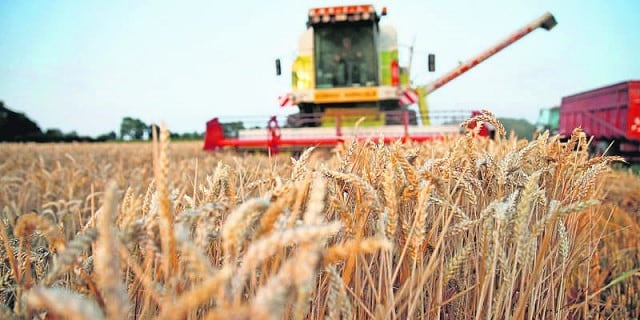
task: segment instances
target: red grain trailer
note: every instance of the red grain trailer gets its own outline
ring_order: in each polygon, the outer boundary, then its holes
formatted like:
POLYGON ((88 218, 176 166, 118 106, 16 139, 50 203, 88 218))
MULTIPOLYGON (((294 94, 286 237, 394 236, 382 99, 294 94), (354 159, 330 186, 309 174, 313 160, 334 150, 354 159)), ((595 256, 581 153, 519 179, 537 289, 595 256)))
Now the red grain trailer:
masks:
POLYGON ((582 128, 586 134, 593 137, 592 145, 597 153, 602 153, 613 141, 613 145, 608 153, 620 155, 632 161, 640 161, 640 80, 632 80, 611 85, 568 96, 562 98, 560 113, 559 134, 567 136, 571 134, 572 130, 577 127, 582 128))

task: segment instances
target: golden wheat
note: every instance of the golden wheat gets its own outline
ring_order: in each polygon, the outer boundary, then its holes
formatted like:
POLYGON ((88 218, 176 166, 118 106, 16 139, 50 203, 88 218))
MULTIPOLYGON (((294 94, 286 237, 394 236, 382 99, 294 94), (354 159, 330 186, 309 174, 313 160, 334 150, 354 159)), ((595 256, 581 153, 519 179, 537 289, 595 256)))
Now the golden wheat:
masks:
POLYGON ((46 318, 171 319, 280 319, 549 318, 555 319, 601 317, 620 319, 640 317, 637 298, 640 291, 640 219, 638 215, 640 178, 610 168, 620 157, 589 157, 587 137, 577 129, 566 143, 544 131, 529 142, 507 134, 490 112, 485 111, 470 121, 488 122, 498 129, 496 141, 477 137, 475 128, 466 134, 424 144, 347 141, 330 152, 310 147, 295 160, 286 155, 270 156, 229 152, 205 153, 194 143, 170 143, 164 126, 154 143, 72 144, 7 144, 1 150, 0 202, 2 213, 0 257, 0 317, 19 319, 46 318))

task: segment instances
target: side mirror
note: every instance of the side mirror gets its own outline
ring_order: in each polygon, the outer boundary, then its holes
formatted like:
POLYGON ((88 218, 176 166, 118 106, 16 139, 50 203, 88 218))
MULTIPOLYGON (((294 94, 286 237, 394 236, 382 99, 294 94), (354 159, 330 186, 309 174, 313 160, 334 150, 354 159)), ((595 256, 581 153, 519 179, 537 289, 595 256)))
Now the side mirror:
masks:
POLYGON ((276 59, 275 64, 276 62, 276 75, 279 76, 281 75, 281 64, 280 59, 276 59))
POLYGON ((435 54, 428 54, 428 71, 430 72, 434 72, 435 70, 435 54))

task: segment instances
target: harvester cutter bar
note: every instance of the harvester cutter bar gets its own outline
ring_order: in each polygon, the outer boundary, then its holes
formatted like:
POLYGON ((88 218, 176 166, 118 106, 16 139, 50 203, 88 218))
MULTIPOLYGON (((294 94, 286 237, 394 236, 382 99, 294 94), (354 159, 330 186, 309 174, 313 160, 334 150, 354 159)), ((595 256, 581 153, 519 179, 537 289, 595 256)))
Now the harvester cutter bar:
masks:
POLYGON ((240 130, 237 137, 231 138, 225 136, 222 124, 216 117, 208 123, 204 150, 217 150, 226 147, 231 147, 239 149, 258 149, 269 150, 273 155, 284 149, 292 150, 315 146, 330 147, 354 139, 361 141, 369 140, 388 144, 398 141, 408 142, 406 141, 422 142, 443 139, 447 136, 455 135, 460 133, 461 128, 456 125, 439 125, 425 126, 409 125, 407 114, 402 125, 393 125, 378 127, 341 127, 340 120, 336 121, 336 127, 317 127, 281 128, 278 124, 276 117, 271 117, 266 128, 240 130))

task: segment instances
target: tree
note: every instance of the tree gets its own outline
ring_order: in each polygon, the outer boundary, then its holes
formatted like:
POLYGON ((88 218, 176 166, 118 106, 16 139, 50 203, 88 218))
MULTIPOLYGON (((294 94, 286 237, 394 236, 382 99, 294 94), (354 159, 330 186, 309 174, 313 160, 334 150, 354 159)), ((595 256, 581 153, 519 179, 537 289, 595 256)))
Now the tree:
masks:
POLYGON ((120 138, 123 139, 127 138, 133 140, 141 140, 144 136, 145 131, 147 130, 147 125, 143 122, 141 120, 129 117, 123 117, 120 128, 120 138))
POLYGON ((101 141, 100 142, 116 140, 117 139, 117 135, 115 131, 111 131, 111 132, 100 135, 94 140, 99 141, 101 141))
POLYGON ((154 123, 147 127, 148 135, 148 139, 151 140, 153 139, 153 132, 155 129, 155 136, 159 138, 160 136, 160 126, 154 123))
POLYGON ((508 135, 512 130, 517 137, 527 139, 531 139, 533 135, 536 130, 535 126, 524 119, 502 118, 497 118, 504 126, 508 135))
POLYGON ((244 124, 241 120, 236 122, 232 122, 222 123, 224 134, 227 137, 236 137, 237 139, 240 130, 244 130, 245 128, 244 124))
POLYGON ((55 128, 48 128, 44 133, 46 141, 60 141, 64 138, 65 134, 59 129, 55 128))
POLYGON ((5 107, 4 103, 0 100, 0 141, 32 141, 41 138, 42 132, 38 125, 22 113, 15 112, 5 107))

